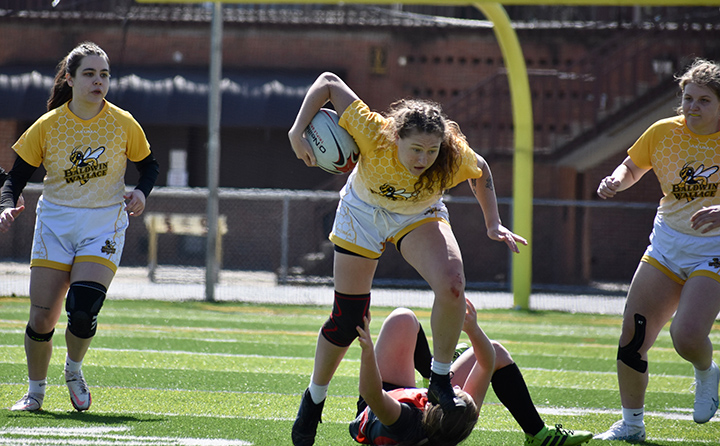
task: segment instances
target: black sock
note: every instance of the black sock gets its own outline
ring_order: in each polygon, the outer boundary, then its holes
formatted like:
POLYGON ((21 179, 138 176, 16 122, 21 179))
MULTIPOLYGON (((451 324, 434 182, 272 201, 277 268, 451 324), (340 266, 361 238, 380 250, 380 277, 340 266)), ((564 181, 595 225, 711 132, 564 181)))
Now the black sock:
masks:
POLYGON ((425 378, 430 379, 432 356, 427 339, 421 324, 419 327, 414 354, 414 363, 415 369, 425 378))
POLYGON ((514 363, 496 371, 493 375, 491 381, 492 387, 499 400, 510 412, 525 433, 533 436, 540 432, 545 425, 535 407, 521 372, 515 363, 514 363))

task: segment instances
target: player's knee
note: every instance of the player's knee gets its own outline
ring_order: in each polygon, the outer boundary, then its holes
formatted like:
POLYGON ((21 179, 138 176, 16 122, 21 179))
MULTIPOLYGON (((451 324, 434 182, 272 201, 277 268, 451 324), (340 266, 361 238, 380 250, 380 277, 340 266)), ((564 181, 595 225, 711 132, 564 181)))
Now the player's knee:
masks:
POLYGON ((394 309, 386 319, 384 324, 391 323, 395 325, 414 328, 414 331, 417 332, 419 323, 417 318, 415 314, 412 310, 402 307, 394 309))
POLYGON ((55 326, 56 320, 53 316, 52 311, 43 309, 44 310, 39 310, 33 307, 30 312, 30 316, 28 322, 28 326, 30 326, 34 332, 41 333, 47 333, 54 330, 55 326))
POLYGON ((506 366, 513 364, 514 360, 509 352, 503 345, 498 342, 493 340, 491 343, 494 349, 496 357, 495 362, 495 369, 498 370, 506 366))
POLYGON ((443 273, 437 286, 436 295, 444 297, 448 299, 455 300, 460 299, 462 302, 463 308, 465 304, 463 299, 466 283, 464 273, 460 270, 451 268, 443 273))
POLYGON ((636 313, 634 316, 634 332, 633 337, 627 345, 623 346, 619 346, 618 350, 617 359, 633 369, 641 373, 647 372, 648 362, 642 359, 641 349, 643 346, 645 338, 647 321, 645 317, 636 313))
POLYGON ((66 309, 68 320, 68 330, 75 336, 79 338, 86 339, 93 337, 95 335, 97 327, 97 317, 105 299, 107 290, 104 285, 94 282, 82 281, 71 284, 67 297, 66 304, 66 309))
POLYGON ((701 333, 686 324, 681 324, 675 320, 671 325, 670 329, 670 333, 674 348, 682 356, 691 354, 704 345, 704 342, 707 338, 707 333, 701 333))
POLYGON ((358 335, 356 327, 363 326, 363 319, 368 313, 370 298, 370 294, 356 295, 348 295, 336 292, 332 313, 321 329, 322 336, 331 343, 341 347, 346 347, 350 345, 358 335))
POLYGON ((393 310, 383 322, 381 330, 388 333, 391 338, 416 339, 420 328, 420 324, 414 312, 409 309, 400 307, 393 310))
POLYGON ((26 333, 27 337, 33 341, 38 342, 50 342, 54 334, 54 329, 47 333, 38 333, 32 329, 29 322, 26 327, 26 333))

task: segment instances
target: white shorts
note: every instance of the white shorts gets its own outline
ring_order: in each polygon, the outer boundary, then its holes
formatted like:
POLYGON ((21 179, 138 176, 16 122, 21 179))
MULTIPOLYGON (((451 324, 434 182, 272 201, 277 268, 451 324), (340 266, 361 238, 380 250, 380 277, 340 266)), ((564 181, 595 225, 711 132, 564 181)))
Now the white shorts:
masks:
POLYGON ((368 258, 375 259, 380 257, 385 248, 387 242, 396 243, 409 232, 423 224, 433 221, 439 221, 449 224, 449 215, 445 205, 441 199, 421 213, 407 215, 390 212, 382 208, 370 205, 358 198, 349 183, 340 192, 340 200, 336 213, 332 231, 329 238, 333 243, 339 247, 368 258))
POLYGON ((102 208, 76 208, 53 204, 40 197, 37 207, 37 213, 31 258, 31 266, 42 266, 69 272, 74 263, 87 262, 99 263, 106 266, 115 272, 120 262, 125 240, 125 232, 128 226, 128 218, 124 203, 102 208))
POLYGON ((703 237, 699 236, 693 236, 681 233, 671 228, 663 221, 661 217, 656 215, 653 230, 650 236, 650 243, 643 256, 642 261, 653 265, 674 281, 680 284, 684 284, 686 280, 693 276, 706 276, 720 282, 720 236, 703 237))

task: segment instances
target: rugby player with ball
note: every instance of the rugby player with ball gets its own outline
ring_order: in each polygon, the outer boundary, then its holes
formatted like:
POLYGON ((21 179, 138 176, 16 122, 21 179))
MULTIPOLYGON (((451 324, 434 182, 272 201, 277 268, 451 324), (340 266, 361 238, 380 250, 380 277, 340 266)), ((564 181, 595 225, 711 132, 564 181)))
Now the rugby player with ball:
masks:
MULTIPOLYGON (((435 295, 431 319, 434 352, 428 394, 429 402, 441 407, 446 416, 459 416, 468 409, 465 401, 457 396, 451 384, 449 373, 454 351, 461 332, 465 315, 465 280, 460 249, 449 223, 448 211, 442 200, 443 192, 464 181, 468 182, 484 214, 484 230, 490 239, 503 242, 514 252, 519 252, 518 244, 527 244, 526 240, 503 226, 499 214, 491 171, 485 159, 471 149, 456 123, 446 117, 438 104, 426 100, 406 99, 395 102, 385 114, 372 111, 338 75, 327 72, 320 75, 308 90, 288 136, 295 155, 309 166, 325 166, 326 156, 312 140, 317 136, 313 119, 329 101, 339 116, 338 125, 351 136, 358 148, 359 158, 342 190, 330 238, 335 245, 334 268, 335 299, 331 314, 320 330, 317 342, 313 372, 308 389, 304 393, 292 432, 292 441, 296 446, 313 444, 330 382, 339 364, 369 313, 371 286, 378 261, 387 243, 393 243, 404 258, 428 282, 435 295)), ((353 157, 354 150, 347 145, 341 150, 344 160, 353 157)), ((330 139, 341 132, 329 131, 330 139)), ((326 148, 327 140, 323 134, 322 146, 326 148)))

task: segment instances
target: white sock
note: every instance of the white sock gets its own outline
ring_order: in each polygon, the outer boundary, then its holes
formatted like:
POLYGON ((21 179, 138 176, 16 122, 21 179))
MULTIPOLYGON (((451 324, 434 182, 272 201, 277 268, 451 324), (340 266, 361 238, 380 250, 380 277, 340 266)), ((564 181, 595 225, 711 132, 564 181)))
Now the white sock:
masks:
POLYGON ((65 367, 65 371, 70 372, 76 372, 80 371, 82 365, 82 361, 78 362, 71 360, 67 354, 66 356, 65 367))
POLYGON ((41 379, 43 380, 29 380, 29 388, 28 392, 38 394, 45 395, 46 391, 46 379, 41 379))
POLYGON ((623 415, 623 419, 626 424, 634 426, 644 426, 644 407, 637 409, 628 409, 623 407, 622 410, 623 415))
POLYGON ((326 399, 328 391, 329 385, 330 384, 322 386, 316 384, 311 381, 308 388, 312 399, 315 404, 319 404, 326 399))
POLYGON ((448 375, 450 371, 451 365, 453 363, 445 363, 437 362, 433 357, 431 364, 431 371, 439 375, 448 375))
POLYGON ((695 370, 695 374, 698 379, 705 379, 709 377, 713 368, 712 367, 712 362, 711 365, 707 370, 700 370, 696 368, 694 368, 695 370))

